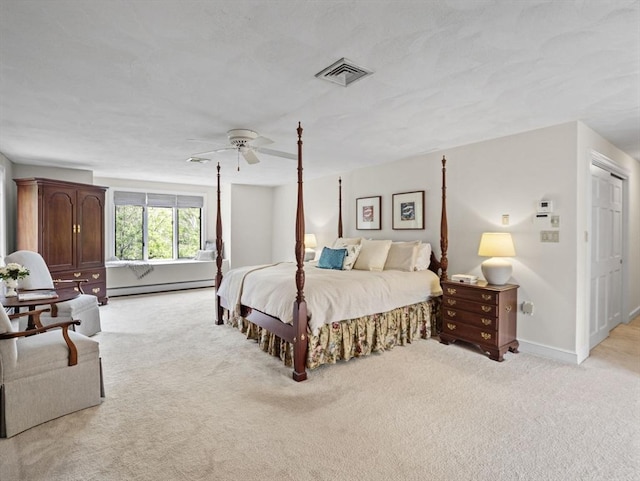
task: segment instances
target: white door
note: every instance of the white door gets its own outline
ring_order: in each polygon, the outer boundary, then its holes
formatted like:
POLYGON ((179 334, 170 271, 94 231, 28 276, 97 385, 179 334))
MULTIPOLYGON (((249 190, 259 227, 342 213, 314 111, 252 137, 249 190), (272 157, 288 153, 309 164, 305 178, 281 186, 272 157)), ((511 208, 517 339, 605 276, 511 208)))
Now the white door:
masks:
POLYGON ((591 165, 592 193, 592 221, 591 280, 590 333, 590 350, 597 345, 609 335, 609 331, 622 321, 622 199, 623 181, 609 172, 595 165, 591 165))

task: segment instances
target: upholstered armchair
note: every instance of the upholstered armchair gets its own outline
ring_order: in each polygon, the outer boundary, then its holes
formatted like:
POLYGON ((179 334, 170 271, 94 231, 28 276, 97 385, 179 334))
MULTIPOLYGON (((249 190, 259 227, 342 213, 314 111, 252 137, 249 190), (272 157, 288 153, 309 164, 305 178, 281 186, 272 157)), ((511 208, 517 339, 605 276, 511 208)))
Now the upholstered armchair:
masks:
POLYGON ((101 331, 100 313, 97 297, 82 292, 81 284, 84 280, 72 281, 58 281, 54 282, 45 261, 39 253, 23 250, 19 250, 5 257, 5 263, 15 262, 29 269, 30 273, 26 278, 19 280, 19 289, 53 289, 61 283, 69 282, 77 284, 76 288, 80 292, 79 296, 71 300, 57 303, 53 306, 51 313, 46 313, 41 316, 41 321, 44 326, 54 323, 73 320, 79 320, 83 322, 78 326, 74 326, 76 331, 87 336, 91 336, 101 331))
POLYGON ((79 410, 100 404, 104 393, 98 342, 68 329, 71 325, 79 325, 81 321, 65 321, 42 327, 39 318, 43 311, 36 310, 8 316, 0 303, 0 437, 11 437, 34 426, 79 410), (17 323, 10 320, 29 315, 34 316, 36 329, 25 331, 15 331, 17 323))

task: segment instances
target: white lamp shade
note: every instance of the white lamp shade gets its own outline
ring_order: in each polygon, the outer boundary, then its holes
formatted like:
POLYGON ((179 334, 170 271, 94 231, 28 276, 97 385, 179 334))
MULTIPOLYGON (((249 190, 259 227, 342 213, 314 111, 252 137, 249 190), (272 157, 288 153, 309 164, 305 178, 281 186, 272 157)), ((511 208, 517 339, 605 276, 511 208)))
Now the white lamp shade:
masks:
POLYGON ((515 250, 511 235, 510 233, 501 233, 483 233, 479 246, 478 255, 484 257, 510 257, 515 256, 515 250))
POLYGON ((317 246, 317 240, 315 234, 305 234, 304 239, 305 252, 304 259, 306 261, 311 261, 315 259, 316 254, 315 249, 317 246))
POLYGON ((315 234, 305 234, 304 239, 305 250, 306 249, 315 249, 317 246, 317 240, 315 234))
POLYGON ((512 270, 512 265, 505 257, 515 256, 515 250, 510 233, 483 233, 477 255, 491 258, 484 261, 481 266, 482 273, 489 284, 498 285, 502 285, 506 284, 511 276, 512 270))

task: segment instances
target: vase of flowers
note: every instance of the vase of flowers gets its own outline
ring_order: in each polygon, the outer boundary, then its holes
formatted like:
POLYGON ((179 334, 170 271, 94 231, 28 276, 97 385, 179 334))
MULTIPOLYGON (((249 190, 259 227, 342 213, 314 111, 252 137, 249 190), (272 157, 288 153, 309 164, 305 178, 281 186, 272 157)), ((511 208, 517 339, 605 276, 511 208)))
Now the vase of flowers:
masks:
POLYGON ((20 264, 14 263, 10 263, 0 268, 0 278, 4 281, 6 288, 5 297, 13 297, 17 296, 16 289, 18 285, 18 280, 27 277, 29 274, 29 270, 20 264))

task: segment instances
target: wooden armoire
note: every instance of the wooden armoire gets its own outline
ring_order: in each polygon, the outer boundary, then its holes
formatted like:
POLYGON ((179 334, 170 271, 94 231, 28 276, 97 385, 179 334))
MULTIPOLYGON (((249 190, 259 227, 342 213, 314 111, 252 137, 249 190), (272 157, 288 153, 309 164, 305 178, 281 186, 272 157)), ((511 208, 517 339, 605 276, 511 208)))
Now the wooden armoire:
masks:
POLYGON ((17 250, 29 250, 39 252, 47 264, 54 280, 61 279, 87 279, 88 283, 83 283, 83 289, 86 294, 97 295, 99 303, 104 304, 108 301, 106 288, 105 249, 105 197, 106 187, 42 178, 13 179, 17 185, 17 250))

